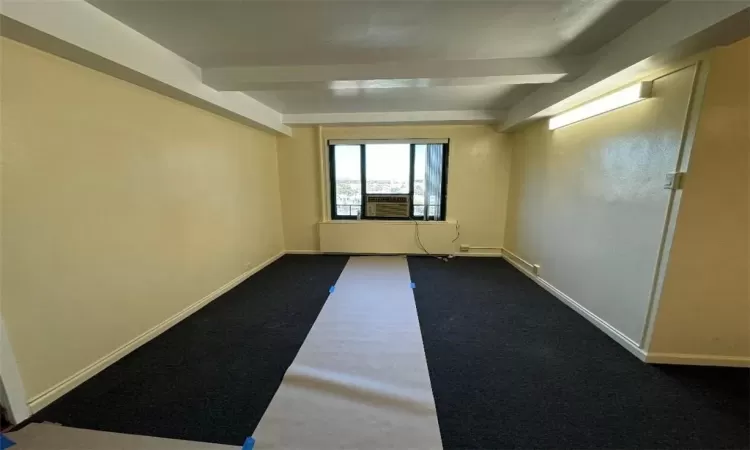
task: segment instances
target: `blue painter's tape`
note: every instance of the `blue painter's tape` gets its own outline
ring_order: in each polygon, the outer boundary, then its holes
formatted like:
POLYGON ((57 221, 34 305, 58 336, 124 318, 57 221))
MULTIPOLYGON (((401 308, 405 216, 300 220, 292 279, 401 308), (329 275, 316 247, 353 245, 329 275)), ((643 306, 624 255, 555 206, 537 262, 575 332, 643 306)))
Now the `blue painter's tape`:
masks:
POLYGON ((416 288, 416 285, 413 281, 411 284, 411 288, 414 289, 416 288))
POLYGON ((7 449, 17 444, 11 440, 4 435, 0 433, 0 449, 3 450, 7 449))
POLYGON ((331 286, 329 290, 329 293, 333 293, 335 289, 335 286, 331 286))
POLYGON ((255 439, 252 437, 247 437, 247 438, 241 450, 252 450, 254 447, 255 443, 255 439))

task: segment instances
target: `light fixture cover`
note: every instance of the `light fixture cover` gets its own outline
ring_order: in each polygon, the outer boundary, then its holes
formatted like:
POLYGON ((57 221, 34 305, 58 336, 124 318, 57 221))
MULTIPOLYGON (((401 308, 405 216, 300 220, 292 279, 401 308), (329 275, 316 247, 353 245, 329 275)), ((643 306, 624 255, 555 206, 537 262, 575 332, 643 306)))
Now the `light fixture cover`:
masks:
POLYGON ((549 121, 549 129, 552 130, 596 116, 650 97, 652 84, 651 82, 640 82, 592 101, 553 117, 549 121))

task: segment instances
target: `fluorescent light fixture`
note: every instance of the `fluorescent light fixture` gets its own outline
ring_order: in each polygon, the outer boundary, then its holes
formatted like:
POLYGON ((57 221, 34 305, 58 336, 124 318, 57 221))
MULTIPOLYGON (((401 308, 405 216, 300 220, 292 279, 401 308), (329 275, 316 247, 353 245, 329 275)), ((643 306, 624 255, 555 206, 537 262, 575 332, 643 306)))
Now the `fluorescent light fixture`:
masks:
POLYGON ((552 130, 590 118, 637 102, 650 97, 652 82, 641 82, 610 94, 553 117, 549 121, 549 129, 552 130))

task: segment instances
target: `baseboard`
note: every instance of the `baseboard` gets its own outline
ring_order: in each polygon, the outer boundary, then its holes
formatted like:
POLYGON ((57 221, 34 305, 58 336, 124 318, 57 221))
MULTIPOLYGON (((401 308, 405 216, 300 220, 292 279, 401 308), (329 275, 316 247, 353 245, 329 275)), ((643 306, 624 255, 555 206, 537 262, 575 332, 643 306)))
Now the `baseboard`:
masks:
POLYGON ((534 274, 506 255, 502 255, 504 259, 551 294, 581 315, 611 338, 621 345, 632 354, 642 361, 646 361, 646 352, 640 348, 638 344, 623 334, 618 330, 561 291, 545 280, 534 274))
POLYGON ((499 258, 500 254, 474 254, 468 255, 464 253, 446 254, 442 254, 438 253, 429 255, 423 252, 409 252, 405 253, 401 252, 379 252, 375 253, 367 252, 327 252, 315 250, 286 250, 285 254, 317 255, 333 255, 356 256, 437 256, 441 257, 450 256, 495 256, 499 258))
MULTIPOLYGON (((395 255, 420 256, 426 256, 425 252, 405 253, 355 253, 351 252, 339 253, 328 253, 318 250, 286 250, 284 254, 305 254, 316 255, 327 254, 350 255, 379 255, 390 256, 395 255)), ((501 251, 495 252, 458 252, 446 256, 463 257, 502 257, 501 251)), ((439 254, 436 256, 445 256, 447 255, 439 254)))
POLYGON ((648 352, 646 358, 646 363, 659 364, 694 365, 707 366, 724 366, 750 368, 750 357, 725 356, 721 355, 688 354, 670 353, 662 353, 648 352))
POLYGON ((155 326, 76 373, 41 393, 29 399, 28 404, 31 411, 35 413, 97 374, 115 362, 161 334, 179 322, 183 320, 201 308, 230 290, 257 272, 269 265, 286 253, 281 252, 235 278, 211 293, 155 326))

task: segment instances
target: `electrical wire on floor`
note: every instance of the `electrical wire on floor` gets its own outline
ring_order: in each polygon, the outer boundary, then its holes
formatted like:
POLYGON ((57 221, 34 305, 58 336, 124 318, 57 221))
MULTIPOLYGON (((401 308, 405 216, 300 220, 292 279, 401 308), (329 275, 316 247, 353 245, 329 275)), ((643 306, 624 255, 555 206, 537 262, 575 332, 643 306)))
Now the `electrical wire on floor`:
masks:
MULTIPOLYGON (((426 255, 440 260, 448 263, 449 258, 447 257, 436 255, 429 253, 421 241, 419 230, 419 221, 413 217, 411 217, 415 224, 415 240, 417 245, 426 255)), ((456 228, 458 233, 458 226, 457 228, 456 228)))

